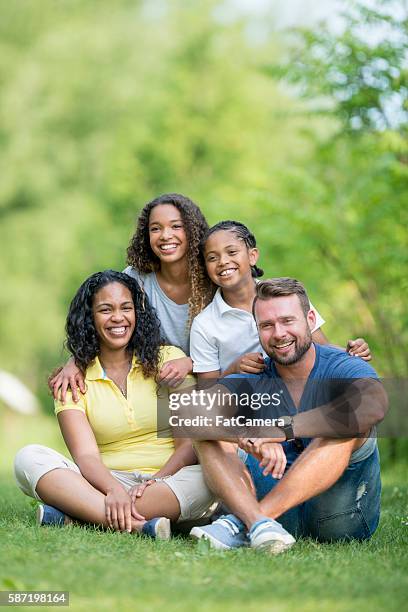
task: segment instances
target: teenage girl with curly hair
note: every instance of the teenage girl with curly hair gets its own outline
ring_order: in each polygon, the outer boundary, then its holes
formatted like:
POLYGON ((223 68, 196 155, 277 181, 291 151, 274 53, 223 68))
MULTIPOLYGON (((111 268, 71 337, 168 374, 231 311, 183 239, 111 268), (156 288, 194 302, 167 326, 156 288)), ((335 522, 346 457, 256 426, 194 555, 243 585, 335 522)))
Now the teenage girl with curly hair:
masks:
POLYGON ((205 484, 189 439, 173 439, 169 426, 157 424, 157 409, 158 393, 165 401, 168 388, 158 387, 157 378, 164 365, 184 354, 178 347, 163 346, 157 317, 137 282, 127 274, 108 270, 91 275, 79 288, 70 306, 66 327, 68 348, 85 376, 87 391, 76 404, 68 393, 66 404, 55 401, 55 408, 62 434, 73 459, 68 459, 52 449, 33 444, 20 450, 15 459, 15 471, 17 482, 24 493, 41 501, 37 516, 39 524, 61 525, 69 521, 68 517, 122 531, 139 532, 162 539, 170 538, 170 521, 196 520, 210 511, 214 497, 205 484))
MULTIPOLYGON (((209 302, 213 296, 212 284, 206 273, 200 246, 201 241, 208 229, 208 225, 199 207, 187 197, 179 194, 172 193, 160 196, 145 205, 138 218, 137 229, 130 242, 127 252, 129 266, 123 271, 136 279, 155 309, 160 321, 163 336, 167 343, 179 347, 186 353, 185 357, 169 361, 160 372, 159 381, 174 386, 182 382, 188 373, 192 371, 192 362, 189 356, 189 333, 192 320, 209 302)), ((83 376, 76 364, 71 359, 64 368, 49 384, 56 398, 61 388, 61 397, 64 402, 67 387, 71 387, 74 399, 78 399, 77 386, 84 392, 83 376)))
MULTIPOLYGON (((188 327, 192 320, 207 304, 211 295, 210 290, 211 286, 206 273, 200 247, 202 239, 208 229, 208 225, 200 209, 188 198, 179 194, 164 194, 145 205, 138 218, 137 230, 131 239, 127 252, 129 266, 143 274, 155 273, 160 285, 167 290, 166 295, 173 293, 177 304, 184 298, 188 304, 188 327), (169 229, 165 229, 166 220, 170 222, 169 229), (173 263, 177 263, 182 273, 175 267, 173 263), (176 242, 171 243, 171 239, 176 236, 176 242), (168 237, 162 234, 169 230, 168 237), (182 245, 182 249, 177 249, 177 245, 182 245), (186 237, 180 236, 183 231, 186 237)), ((188 345, 184 348, 188 351, 188 345)))

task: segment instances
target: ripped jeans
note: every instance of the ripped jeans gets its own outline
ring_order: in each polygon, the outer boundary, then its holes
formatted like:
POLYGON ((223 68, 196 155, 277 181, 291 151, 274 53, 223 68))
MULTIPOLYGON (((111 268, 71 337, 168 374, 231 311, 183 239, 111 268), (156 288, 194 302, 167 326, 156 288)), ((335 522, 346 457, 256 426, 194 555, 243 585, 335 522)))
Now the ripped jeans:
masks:
MULTIPOLYGON (((351 463, 337 482, 329 489, 317 496, 287 511, 277 519, 287 531, 296 537, 311 537, 323 542, 354 539, 363 540, 370 538, 378 526, 380 514, 381 483, 380 476, 380 466, 378 449, 375 445, 374 450, 369 456, 351 463)), ((262 499, 279 481, 270 476, 264 476, 257 460, 249 454, 244 460, 254 483, 258 500, 262 499)), ((289 442, 284 444, 288 462, 287 469, 297 457, 299 453, 293 443, 289 442)))

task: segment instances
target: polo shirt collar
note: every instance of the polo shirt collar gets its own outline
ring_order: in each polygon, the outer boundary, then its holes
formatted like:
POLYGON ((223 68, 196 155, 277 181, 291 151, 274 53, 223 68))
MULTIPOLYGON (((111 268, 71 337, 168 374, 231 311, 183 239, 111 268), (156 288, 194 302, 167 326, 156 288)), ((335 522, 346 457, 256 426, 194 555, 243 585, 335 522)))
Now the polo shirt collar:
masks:
MULTIPOLYGON (((92 365, 88 366, 86 373, 86 379, 91 380, 104 380, 109 379, 105 372, 102 366, 98 357, 96 357, 92 365)), ((138 364, 138 360, 134 354, 132 361, 131 372, 138 364)))
MULTIPOLYGON (((227 312, 231 311, 248 312, 242 310, 238 308, 232 307, 223 299, 221 291, 221 288, 218 288, 215 294, 213 299, 213 303, 216 307, 218 312, 218 315, 221 316, 227 312)), ((250 314, 252 313, 247 313, 250 314)))
POLYGON ((219 313, 221 315, 228 311, 235 310, 237 310, 227 304, 225 300, 223 298, 221 292, 221 288, 218 288, 213 299, 219 313))

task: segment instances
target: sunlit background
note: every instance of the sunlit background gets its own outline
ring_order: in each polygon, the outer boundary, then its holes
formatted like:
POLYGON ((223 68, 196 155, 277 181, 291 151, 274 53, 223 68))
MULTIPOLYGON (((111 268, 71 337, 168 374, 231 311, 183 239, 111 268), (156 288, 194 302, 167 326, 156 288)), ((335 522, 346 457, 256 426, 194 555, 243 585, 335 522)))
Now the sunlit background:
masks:
POLYGON ((147 201, 164 192, 182 192, 198 203, 211 224, 230 217, 248 224, 258 239, 266 276, 292 275, 304 281, 313 301, 327 321, 324 332, 334 342, 344 345, 350 337, 365 336, 373 349, 375 366, 383 376, 407 376, 407 224, 408 148, 407 143, 407 11, 405 1, 365 2, 375 13, 359 11, 346 2, 325 1, 209 0, 58 0, 2 2, 0 25, 0 235, 1 255, 0 331, 1 411, 7 459, 21 443, 55 431, 52 408, 45 381, 49 372, 67 358, 62 349, 65 316, 71 297, 83 279, 96 270, 125 268, 127 247, 138 212, 147 201), (15 403, 6 392, 12 374, 34 394, 42 416, 14 416, 14 409, 29 411, 33 399, 23 393, 15 403), (309 32, 299 37, 287 29, 309 27, 309 32))

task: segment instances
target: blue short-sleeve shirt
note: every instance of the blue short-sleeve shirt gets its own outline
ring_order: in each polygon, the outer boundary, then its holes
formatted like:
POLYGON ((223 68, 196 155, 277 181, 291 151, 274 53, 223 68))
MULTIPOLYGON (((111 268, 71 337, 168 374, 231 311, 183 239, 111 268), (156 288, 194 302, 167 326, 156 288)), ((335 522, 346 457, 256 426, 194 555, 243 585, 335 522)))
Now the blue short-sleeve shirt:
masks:
MULTIPOLYGON (((274 405, 263 407, 254 415, 251 409, 245 409, 246 416, 267 417, 274 418, 287 415, 294 416, 299 412, 310 410, 325 404, 339 396, 344 390, 344 386, 349 379, 368 378, 379 379, 376 371, 366 362, 360 358, 352 356, 338 348, 327 345, 315 344, 316 357, 314 365, 305 385, 299 405, 297 409, 283 380, 279 375, 274 363, 270 358, 266 359, 265 371, 260 374, 233 374, 221 379, 222 384, 226 386, 232 393, 266 393, 270 395, 280 394, 280 401, 278 406, 274 405)), ((304 447, 308 444, 310 439, 302 439, 304 447)))

